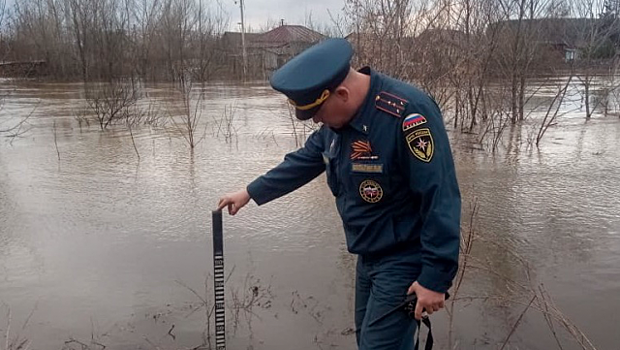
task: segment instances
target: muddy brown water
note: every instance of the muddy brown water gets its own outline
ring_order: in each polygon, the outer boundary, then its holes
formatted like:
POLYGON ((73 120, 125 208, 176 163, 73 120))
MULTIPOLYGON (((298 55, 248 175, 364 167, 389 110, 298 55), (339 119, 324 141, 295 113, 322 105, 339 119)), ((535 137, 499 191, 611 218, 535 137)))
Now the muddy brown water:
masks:
MULTIPOLYGON (((75 117, 84 104, 80 84, 23 83, 6 80, 0 86, 6 95, 0 117, 0 129, 32 113, 20 138, 0 138, 0 344, 10 324, 9 339, 28 339, 31 349, 81 348, 77 340, 94 349, 122 349, 191 348, 202 343, 207 311, 202 302, 212 303, 211 262, 210 212, 221 194, 241 187, 281 160, 284 154, 297 146, 284 100, 260 83, 246 86, 212 85, 202 88, 206 100, 201 107, 206 136, 192 154, 173 125, 136 127, 133 131, 140 159, 136 156, 128 130, 120 125, 102 132, 96 124, 80 126, 75 117), (219 127, 225 109, 234 113, 235 136, 229 141, 219 127)), ((506 144, 520 139, 521 147, 503 147, 494 155, 471 146, 470 138, 451 132, 459 180, 463 195, 463 222, 468 231, 473 203, 477 203, 475 257, 481 267, 467 272, 453 310, 452 328, 446 311, 433 316, 438 349, 499 349, 529 301, 527 293, 510 286, 506 278, 526 283, 523 266, 514 255, 529 266, 533 285, 543 284, 559 309, 590 338, 598 349, 620 349, 620 141, 620 119, 596 115, 588 124, 579 110, 563 116, 543 140, 540 149, 526 147, 531 125, 506 132, 506 144)), ((342 226, 323 175, 301 189, 261 208, 252 203, 235 217, 224 216, 229 349, 354 349, 352 304, 354 258, 346 252, 342 226)), ((512 337, 507 349, 553 349, 559 347, 539 311, 530 308, 512 337)), ((150 100, 163 115, 171 108, 169 86, 161 85, 147 88, 150 100)), ((578 349, 569 336, 555 326, 564 349, 578 349)))

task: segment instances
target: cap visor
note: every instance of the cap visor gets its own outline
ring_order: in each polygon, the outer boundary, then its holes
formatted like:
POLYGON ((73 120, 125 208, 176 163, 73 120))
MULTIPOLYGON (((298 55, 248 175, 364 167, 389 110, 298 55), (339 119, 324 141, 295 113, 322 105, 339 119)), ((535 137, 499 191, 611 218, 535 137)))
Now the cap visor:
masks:
POLYGON ((303 110, 295 109, 295 112, 296 118, 303 121, 311 119, 317 113, 321 106, 320 104, 319 106, 317 106, 307 110, 303 110))

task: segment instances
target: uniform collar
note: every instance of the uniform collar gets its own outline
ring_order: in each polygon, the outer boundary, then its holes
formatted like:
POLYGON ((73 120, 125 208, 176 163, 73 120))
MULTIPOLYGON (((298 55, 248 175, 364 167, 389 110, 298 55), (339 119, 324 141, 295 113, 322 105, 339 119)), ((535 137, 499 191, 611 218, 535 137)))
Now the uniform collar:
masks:
POLYGON ((357 71, 370 76, 370 87, 363 103, 349 124, 349 126, 364 134, 369 134, 372 124, 373 114, 371 110, 374 104, 375 98, 380 88, 380 80, 378 74, 368 66, 366 66, 357 71))

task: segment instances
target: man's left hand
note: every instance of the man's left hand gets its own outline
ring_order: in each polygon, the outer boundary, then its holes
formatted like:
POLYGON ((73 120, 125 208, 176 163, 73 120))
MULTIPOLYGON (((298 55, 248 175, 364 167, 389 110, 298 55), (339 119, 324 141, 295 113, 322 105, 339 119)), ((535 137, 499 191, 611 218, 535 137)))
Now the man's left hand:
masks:
POLYGON ((434 291, 426 288, 421 285, 416 281, 409 288, 407 294, 411 294, 415 293, 417 297, 417 303, 415 309, 415 320, 421 320, 423 310, 425 310, 429 315, 436 311, 444 308, 445 298, 445 294, 434 291))

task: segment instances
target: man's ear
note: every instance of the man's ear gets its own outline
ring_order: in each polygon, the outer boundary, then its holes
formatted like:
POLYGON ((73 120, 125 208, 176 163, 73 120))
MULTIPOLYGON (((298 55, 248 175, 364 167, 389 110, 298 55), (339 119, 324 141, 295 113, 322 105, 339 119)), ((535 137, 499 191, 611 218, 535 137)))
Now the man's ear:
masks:
POLYGON ((344 86, 339 86, 334 91, 336 96, 344 102, 346 102, 349 100, 350 96, 350 92, 348 88, 344 86))

